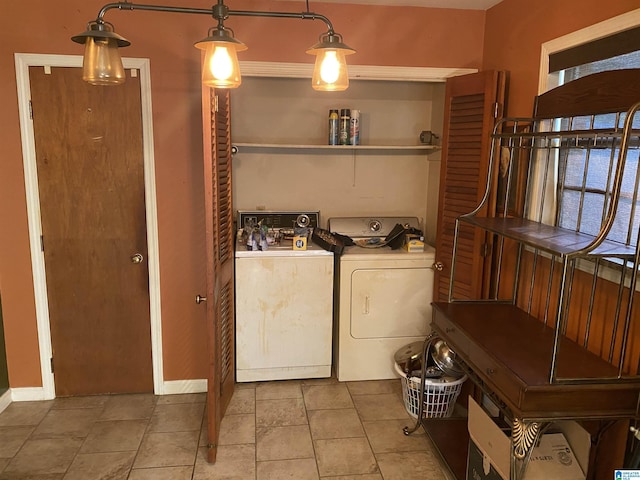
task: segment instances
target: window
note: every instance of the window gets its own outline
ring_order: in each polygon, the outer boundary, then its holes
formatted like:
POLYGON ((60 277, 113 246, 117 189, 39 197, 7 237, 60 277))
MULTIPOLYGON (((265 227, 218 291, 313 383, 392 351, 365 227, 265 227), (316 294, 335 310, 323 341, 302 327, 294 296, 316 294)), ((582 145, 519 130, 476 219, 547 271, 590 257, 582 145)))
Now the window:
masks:
MULTIPOLYGON (((596 236, 599 231, 610 205, 614 188, 614 176, 619 159, 620 139, 603 133, 598 135, 597 141, 576 144, 568 143, 560 147, 558 159, 558 195, 559 207, 558 224, 562 227, 571 229, 596 236)), ((638 229, 640 222, 640 208, 637 204, 640 178, 638 169, 639 151, 638 147, 639 139, 637 134, 632 139, 633 147, 628 150, 623 173, 616 219, 607 238, 625 244, 637 245, 638 229)), ((608 114, 584 118, 576 118, 571 126, 562 126, 568 130, 589 130, 596 129, 606 131, 622 130, 625 115, 608 114)), ((640 122, 637 115, 634 120, 634 128, 640 128, 640 122)))
MULTIPOLYGON (((613 185, 619 150, 619 139, 599 133, 596 142, 588 144, 576 144, 569 142, 559 146, 557 160, 557 221, 559 226, 594 235, 598 233, 612 200, 613 185)), ((547 85, 551 88, 597 72, 629 68, 640 68, 640 26, 629 27, 630 22, 640 24, 640 9, 612 20, 609 35, 599 38, 588 38, 592 35, 602 35, 603 23, 567 37, 570 48, 562 48, 562 38, 543 45, 543 54, 547 49, 548 71, 547 85), (620 25, 620 31, 615 31, 617 21, 620 25), (582 41, 576 41, 577 35, 582 41)), ((618 207, 618 214, 607 239, 622 243, 636 245, 638 241, 638 228, 640 224, 640 205, 637 205, 640 182, 638 136, 633 139, 634 147, 629 149, 624 167, 618 207)), ((560 128, 570 130, 596 129, 604 131, 622 130, 625 115, 606 114, 574 119, 571 125, 565 124, 560 128)), ((640 120, 634 120, 634 128, 640 128, 640 120)), ((547 90, 541 85, 542 91, 547 90)))

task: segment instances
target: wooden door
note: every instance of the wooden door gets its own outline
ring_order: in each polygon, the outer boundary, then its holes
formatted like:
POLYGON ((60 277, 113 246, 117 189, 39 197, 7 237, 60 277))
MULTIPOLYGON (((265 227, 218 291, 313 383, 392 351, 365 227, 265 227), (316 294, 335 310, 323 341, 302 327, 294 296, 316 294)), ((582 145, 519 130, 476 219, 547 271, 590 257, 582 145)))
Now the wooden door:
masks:
MULTIPOLYGON (((502 115, 505 94, 506 76, 504 72, 488 71, 448 79, 445 92, 445 109, 436 242, 436 262, 442 263, 442 269, 435 272, 434 299, 441 301, 448 301, 455 220, 459 215, 471 212, 479 203, 484 193, 487 179, 490 150, 490 136, 497 118, 502 115)), ((455 298, 481 298, 488 284, 485 278, 489 273, 484 235, 464 226, 458 241, 458 256, 456 260, 456 279, 455 298)))
POLYGON ((141 102, 139 78, 128 78, 124 85, 116 87, 95 87, 82 82, 80 68, 51 68, 48 74, 41 66, 29 69, 44 254, 53 357, 52 364, 57 396, 115 393, 153 392, 143 165, 141 102))
POLYGON ((230 98, 229 91, 223 89, 215 90, 205 87, 203 93, 204 153, 205 199, 205 224, 207 275, 207 292, 206 311, 209 352, 207 409, 208 435, 208 462, 215 463, 220 423, 234 391, 235 375, 235 359, 234 344, 235 340, 234 315, 234 239, 231 172, 232 163, 230 133, 230 98))

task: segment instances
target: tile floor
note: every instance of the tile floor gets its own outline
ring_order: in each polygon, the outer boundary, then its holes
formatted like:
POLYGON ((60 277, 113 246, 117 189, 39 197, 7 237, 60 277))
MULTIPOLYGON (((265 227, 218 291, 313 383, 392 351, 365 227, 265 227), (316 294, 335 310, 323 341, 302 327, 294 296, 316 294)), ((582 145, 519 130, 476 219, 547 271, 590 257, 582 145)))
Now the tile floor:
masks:
POLYGON ((413 424, 403 405, 399 380, 338 383, 333 379, 238 384, 230 405, 222 423, 217 462, 211 465, 206 462, 205 394, 155 396, 150 394, 61 398, 50 401, 12 403, 0 415, 0 480, 272 480, 291 479, 376 480, 447 479, 427 437, 422 432, 406 437, 402 432, 403 426, 413 424))

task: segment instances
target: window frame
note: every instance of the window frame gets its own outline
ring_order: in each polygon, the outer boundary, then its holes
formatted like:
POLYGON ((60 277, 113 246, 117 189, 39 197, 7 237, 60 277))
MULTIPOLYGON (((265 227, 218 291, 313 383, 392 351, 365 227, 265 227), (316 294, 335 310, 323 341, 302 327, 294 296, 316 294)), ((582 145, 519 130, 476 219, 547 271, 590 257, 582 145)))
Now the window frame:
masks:
MULTIPOLYGON (((606 37, 633 28, 640 27, 640 9, 636 9, 626 13, 542 43, 541 48, 538 87, 538 96, 560 85, 563 80, 564 72, 557 72, 549 73, 549 58, 552 54, 606 37)), ((614 282, 619 282, 624 270, 622 265, 612 262, 607 262, 606 267, 598 269, 597 274, 601 277, 614 282)), ((595 273, 592 263, 578 260, 577 267, 582 270, 594 274, 595 273)), ((533 171, 534 177, 541 178, 542 172, 533 171)), ((627 287, 631 275, 625 275, 627 287)), ((554 196, 554 202, 558 200, 554 196)), ((637 290, 640 291, 640 285, 637 290)))
POLYGON ((616 34, 622 31, 640 26, 640 8, 598 23, 543 43, 541 49, 538 89, 538 95, 539 95, 559 85, 559 77, 558 73, 549 74, 549 57, 554 53, 597 40, 601 38, 616 34))

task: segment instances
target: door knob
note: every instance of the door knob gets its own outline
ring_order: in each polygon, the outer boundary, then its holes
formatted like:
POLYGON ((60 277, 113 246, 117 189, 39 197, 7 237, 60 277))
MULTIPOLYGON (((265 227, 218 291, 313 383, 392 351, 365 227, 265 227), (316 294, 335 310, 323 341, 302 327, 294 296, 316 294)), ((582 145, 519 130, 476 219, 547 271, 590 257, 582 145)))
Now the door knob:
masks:
POLYGON ((444 267, 444 263, 438 261, 434 263, 433 264, 431 268, 434 270, 438 271, 442 271, 444 267))
POLYGON ((199 304, 203 302, 206 302, 207 298, 199 295, 200 294, 196 295, 195 300, 196 303, 199 304))
POLYGON ((132 255, 131 258, 130 257, 132 263, 137 264, 142 263, 143 259, 143 255, 139 253, 132 255))

